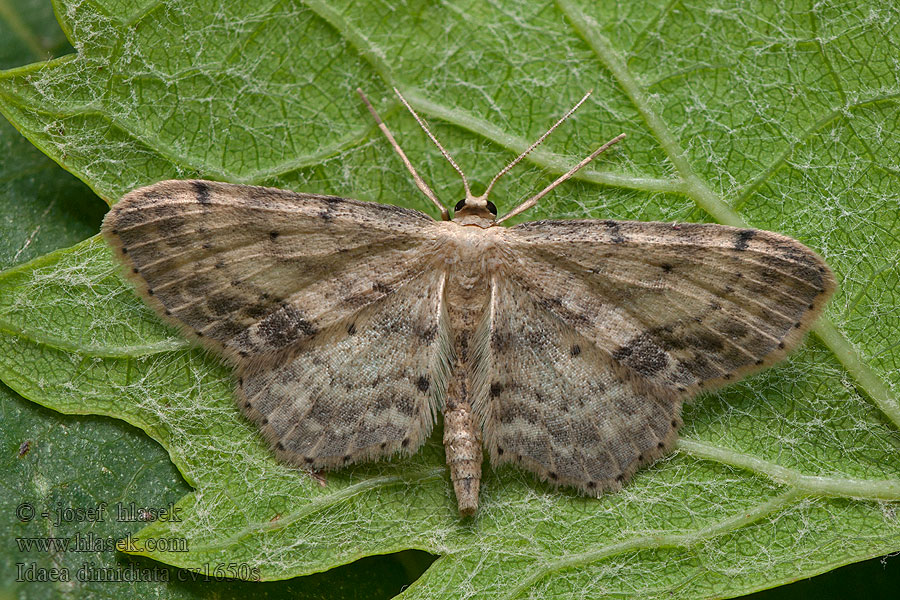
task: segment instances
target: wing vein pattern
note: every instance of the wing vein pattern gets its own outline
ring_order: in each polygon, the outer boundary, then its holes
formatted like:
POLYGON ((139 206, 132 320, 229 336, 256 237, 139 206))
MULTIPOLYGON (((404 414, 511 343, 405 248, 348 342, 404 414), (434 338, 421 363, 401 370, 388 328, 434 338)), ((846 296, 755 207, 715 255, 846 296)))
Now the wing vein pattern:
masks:
POLYGON ((128 275, 162 316, 188 335, 236 363, 239 382, 239 403, 283 460, 314 468, 333 467, 417 449, 429 434, 446 392, 450 342, 443 296, 446 273, 433 262, 439 246, 431 217, 408 209, 340 198, 202 181, 169 181, 133 191, 118 203, 104 222, 104 233, 129 268, 128 275))

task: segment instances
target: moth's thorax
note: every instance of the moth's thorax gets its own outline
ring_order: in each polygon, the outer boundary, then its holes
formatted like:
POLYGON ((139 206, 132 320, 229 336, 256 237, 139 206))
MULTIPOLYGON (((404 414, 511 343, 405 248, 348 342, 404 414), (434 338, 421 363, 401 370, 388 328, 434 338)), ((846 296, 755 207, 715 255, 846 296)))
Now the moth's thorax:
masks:
MULTIPOLYGON (((462 276, 479 274, 487 275, 493 272, 499 258, 505 228, 491 225, 470 225, 456 220, 441 222, 437 224, 442 230, 439 253, 451 273, 462 276)), ((475 217, 464 217, 466 221, 475 217)))
POLYGON ((443 235, 440 244, 439 256, 443 263, 442 267, 447 274, 445 297, 451 328, 457 336, 473 332, 479 321, 489 300, 490 280, 500 263, 502 239, 505 227, 483 227, 463 225, 455 221, 439 222, 443 235))

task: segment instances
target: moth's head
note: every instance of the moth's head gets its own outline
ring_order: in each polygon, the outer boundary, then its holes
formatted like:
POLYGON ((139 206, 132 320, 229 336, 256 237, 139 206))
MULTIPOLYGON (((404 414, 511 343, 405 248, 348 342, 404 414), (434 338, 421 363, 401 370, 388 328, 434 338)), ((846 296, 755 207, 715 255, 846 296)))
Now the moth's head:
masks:
POLYGON ((497 215, 497 209, 493 202, 487 200, 486 195, 475 197, 468 193, 466 198, 458 202, 454 209, 454 216, 452 221, 461 225, 474 225, 486 228, 494 225, 497 215))
POLYGON ((461 176, 466 195, 456 206, 454 216, 451 220, 448 210, 437 198, 433 191, 419 176, 396 141, 361 90, 357 88, 359 94, 377 123, 403 161, 415 180, 417 186, 440 211, 442 221, 452 220, 456 224, 489 228, 521 213, 535 205, 539 199, 577 172, 610 146, 624 138, 626 134, 621 134, 599 148, 536 195, 525 201, 498 220, 496 206, 487 199, 495 183, 538 146, 547 136, 567 118, 591 95, 590 91, 571 109, 537 140, 498 173, 490 182, 482 195, 476 197, 472 194, 466 177, 462 170, 427 127, 425 121, 421 118, 398 90, 394 88, 395 93, 452 166, 461 176))

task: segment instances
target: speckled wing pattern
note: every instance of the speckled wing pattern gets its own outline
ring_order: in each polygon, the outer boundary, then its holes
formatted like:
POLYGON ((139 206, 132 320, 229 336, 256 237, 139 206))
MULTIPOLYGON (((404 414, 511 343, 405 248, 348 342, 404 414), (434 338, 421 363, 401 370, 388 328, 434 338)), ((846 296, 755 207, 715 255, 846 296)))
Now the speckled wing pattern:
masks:
POLYGON ((314 468, 329 468, 400 452, 414 452, 429 434, 446 392, 449 349, 451 345, 443 301, 444 272, 435 270, 423 274, 400 287, 397 291, 329 329, 279 359, 277 368, 255 367, 240 370, 241 404, 246 414, 261 426, 265 438, 272 443, 279 458, 314 468))
POLYGON ((443 276, 428 263, 435 250, 432 218, 418 211, 327 196, 300 194, 276 189, 198 181, 166 181, 131 192, 113 207, 104 222, 103 231, 146 300, 170 323, 236 364, 240 382, 240 404, 245 413, 258 422, 281 458, 313 467, 332 466, 390 454, 398 450, 413 451, 429 433, 445 382, 447 342, 442 296, 443 276), (388 352, 376 343, 377 339, 396 341, 388 352))
POLYGON ((481 418, 486 446, 494 463, 515 462, 548 480, 574 486, 590 494, 620 487, 638 467, 658 456, 675 441, 682 402, 699 392, 732 381, 775 362, 797 345, 834 290, 834 278, 820 257, 795 240, 774 233, 716 225, 605 221, 536 221, 513 227, 505 238, 506 259, 492 280, 491 304, 479 331, 480 357, 475 409, 481 418))

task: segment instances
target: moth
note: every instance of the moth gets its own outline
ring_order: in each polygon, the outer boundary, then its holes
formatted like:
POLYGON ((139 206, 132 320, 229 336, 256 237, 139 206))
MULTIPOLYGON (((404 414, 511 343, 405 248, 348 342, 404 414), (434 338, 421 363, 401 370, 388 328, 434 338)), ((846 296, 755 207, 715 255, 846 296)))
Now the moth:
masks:
POLYGON ((482 195, 474 196, 461 169, 397 90, 398 96, 462 178, 465 194, 451 214, 420 176, 365 96, 356 90, 418 186, 442 214, 439 221, 420 211, 344 198, 209 181, 165 181, 127 193, 108 213, 101 228, 142 296, 168 322, 235 366, 239 408, 259 427, 279 459, 318 471, 418 450, 430 433, 438 412, 443 412, 446 459, 460 514, 472 515, 477 509, 484 449, 493 465, 512 462, 546 480, 595 496, 621 487, 637 469, 661 456, 676 440, 684 400, 775 363, 799 343, 832 294, 836 281, 822 258, 799 242, 776 233, 711 224, 578 220, 541 220, 508 227, 502 223, 526 210, 625 135, 607 142, 534 196, 499 218, 489 195, 495 183, 587 100, 587 95, 524 152, 496 175, 482 195))

